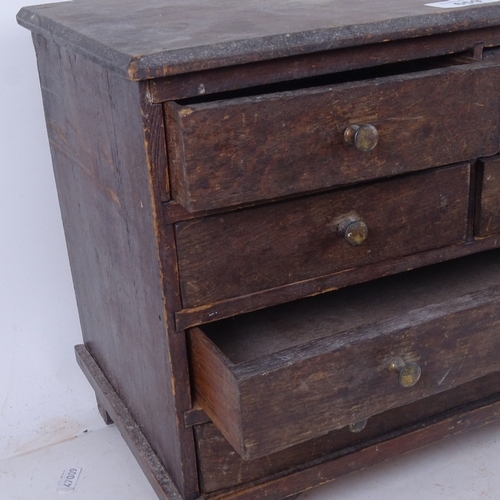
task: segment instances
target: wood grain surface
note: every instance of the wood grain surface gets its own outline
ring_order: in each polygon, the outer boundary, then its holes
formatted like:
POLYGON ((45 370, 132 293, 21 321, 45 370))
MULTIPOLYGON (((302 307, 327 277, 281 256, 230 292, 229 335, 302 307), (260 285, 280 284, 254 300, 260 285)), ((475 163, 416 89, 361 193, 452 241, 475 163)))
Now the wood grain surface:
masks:
MULTIPOLYGON (((84 341, 116 392, 120 395, 133 418, 140 423, 142 431, 155 450, 182 495, 188 500, 198 496, 198 487, 193 434, 178 423, 190 402, 184 337, 168 335, 167 322, 173 322, 172 314, 166 311, 164 293, 169 293, 170 311, 175 293, 175 280, 170 279, 170 292, 164 288, 163 277, 168 266, 160 264, 160 252, 165 258, 169 247, 164 244, 161 250, 157 238, 157 227, 164 227, 156 220, 158 199, 151 188, 151 175, 158 171, 156 160, 164 158, 165 148, 161 115, 149 108, 150 120, 144 123, 139 82, 130 82, 37 35, 34 39, 38 58, 43 96, 54 169, 84 341), (151 126, 156 139, 148 142, 151 126)), ((155 181, 164 193, 164 182, 155 181)))
POLYGON ((370 4, 341 0, 288 0, 235 2, 231 0, 79 0, 24 8, 18 14, 19 23, 33 31, 54 168, 85 344, 77 347, 77 359, 95 391, 104 416, 114 420, 160 498, 191 500, 280 500, 324 482, 499 417, 499 341, 500 261, 498 251, 373 281, 383 276, 499 246, 497 161, 500 139, 499 75, 500 3, 440 11, 415 0, 374 0, 370 4), (347 145, 342 137, 347 125, 367 123, 377 127, 380 142, 370 154, 347 145), (386 368, 395 355, 422 366, 422 377, 414 387, 404 389, 386 368), (367 222, 369 239, 358 247, 348 246, 339 227, 346 217, 367 222), (368 427, 358 435, 347 431, 346 426, 369 417, 368 427), (364 282, 329 295, 322 292, 364 282))
POLYGON ((485 236, 500 233, 500 156, 494 158, 486 159, 481 162, 481 168, 480 172, 481 178, 480 193, 480 198, 478 202, 478 211, 477 209, 478 218, 476 226, 476 234, 479 236, 485 236))
POLYGON ((441 34, 431 37, 422 37, 332 50, 309 54, 252 63, 231 67, 226 67, 149 80, 149 96, 153 102, 161 102, 217 93, 273 83, 293 80, 337 72, 335 73, 385 64, 435 57, 453 53, 476 57, 477 48, 488 49, 500 45, 500 31, 496 28, 491 27, 474 30, 441 34))
POLYGON ((18 15, 18 22, 33 31, 47 36, 129 79, 145 79, 187 72, 359 45, 499 25, 500 7, 496 4, 447 10, 429 7, 419 0, 372 0, 368 9, 365 4, 348 0, 275 0, 271 2, 252 0, 237 2, 230 0, 149 0, 138 2, 134 0, 90 0, 37 6, 22 9, 18 15))
POLYGON ((198 327, 189 331, 194 383, 197 400, 228 440, 246 460, 272 453, 382 412, 452 388, 500 369, 496 354, 500 346, 496 332, 500 323, 498 304, 500 298, 498 252, 485 261, 482 257, 462 261, 453 266, 423 270, 317 297, 213 324, 205 328, 206 334, 198 327), (422 369, 422 378, 411 388, 400 387, 397 375, 388 372, 389 361, 398 355, 408 363, 418 363, 422 369))
POLYGON ((500 146, 500 104, 496 98, 500 69, 495 65, 479 63, 440 69, 324 86, 320 87, 180 106, 174 103, 166 105, 168 126, 170 130, 168 141, 173 197, 190 211, 205 210, 265 200, 433 167, 497 153, 500 146), (362 152, 344 142, 344 132, 350 124, 371 124, 378 130, 379 142, 372 152, 362 152))
POLYGON ((431 396, 412 404, 390 410, 370 418, 364 430, 358 433, 351 433, 348 428, 338 430, 270 455, 255 460, 243 460, 212 423, 196 426, 197 447, 200 467, 201 490, 205 492, 212 492, 232 488, 256 481, 265 476, 286 475, 341 456, 350 454, 355 448, 360 448, 368 441, 383 436, 454 408, 486 397, 497 392, 500 385, 500 373, 497 372, 451 390, 431 396))
POLYGON ((193 220, 176 224, 176 236, 183 308, 188 308, 349 269, 464 241, 466 232, 469 189, 469 165, 461 165, 434 170, 293 200, 193 220), (365 243, 356 247, 350 246, 337 231, 338 223, 346 216, 354 213, 368 224, 368 237, 365 243))

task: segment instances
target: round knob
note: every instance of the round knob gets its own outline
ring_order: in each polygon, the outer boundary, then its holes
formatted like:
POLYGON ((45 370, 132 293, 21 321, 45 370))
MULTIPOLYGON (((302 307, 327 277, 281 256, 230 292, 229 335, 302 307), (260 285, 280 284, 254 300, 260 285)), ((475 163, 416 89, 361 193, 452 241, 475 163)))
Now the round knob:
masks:
POLYGON ((353 214, 342 219, 338 225, 338 232, 342 235, 344 239, 349 245, 354 246, 358 246, 365 242, 368 236, 368 225, 358 216, 353 214))
POLYGON ((368 227, 364 221, 359 220, 349 224, 345 230, 344 234, 344 238, 349 245, 353 246, 358 246, 362 244, 367 238, 368 234, 368 227))
POLYGON ((405 363, 403 359, 399 357, 395 357, 390 363, 389 366, 389 370, 393 372, 397 372, 399 375, 399 382, 401 386, 406 388, 414 386, 419 380, 421 375, 421 370, 420 366, 416 363, 405 363))
POLYGON ((376 127, 370 124, 357 125, 353 124, 348 126, 344 132, 344 138, 345 142, 356 147, 359 151, 366 152, 372 151, 377 145, 379 137, 376 127))
POLYGON ((367 424, 368 421, 369 420, 365 419, 348 425, 350 426, 348 426, 350 432, 354 433, 358 433, 364 430, 367 424))

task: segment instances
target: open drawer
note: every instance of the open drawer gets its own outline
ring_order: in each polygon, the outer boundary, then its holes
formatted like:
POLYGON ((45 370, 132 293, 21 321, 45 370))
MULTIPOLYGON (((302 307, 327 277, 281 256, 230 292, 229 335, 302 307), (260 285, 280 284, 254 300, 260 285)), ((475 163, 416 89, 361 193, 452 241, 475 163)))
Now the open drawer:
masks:
POLYGON ((493 252, 442 264, 226 320, 189 331, 193 385, 197 400, 222 433, 243 458, 251 459, 272 453, 339 428, 358 423, 375 415, 449 389, 500 369, 500 285, 500 252, 493 252))
MULTIPOLYGON (((188 210, 194 212, 251 203, 330 188, 336 186, 449 164, 495 154, 499 148, 499 126, 500 118, 497 82, 500 78, 500 68, 496 62, 452 66, 444 59, 445 68, 416 71, 417 65, 401 67, 402 74, 371 78, 280 92, 261 89, 262 94, 233 98, 210 98, 208 102, 172 102, 165 105, 168 130, 169 165, 173 197, 188 210)), ((420 65, 425 69, 431 63, 425 62, 420 65)))

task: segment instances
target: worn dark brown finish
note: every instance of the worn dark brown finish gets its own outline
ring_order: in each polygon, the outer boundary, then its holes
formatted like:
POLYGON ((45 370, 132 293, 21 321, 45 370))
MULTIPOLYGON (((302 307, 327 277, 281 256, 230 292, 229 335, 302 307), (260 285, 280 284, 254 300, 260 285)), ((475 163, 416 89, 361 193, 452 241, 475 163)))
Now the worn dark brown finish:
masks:
POLYGON ((479 238, 465 245, 460 244, 415 254, 368 266, 347 270, 329 275, 251 294, 194 308, 179 311, 175 313, 177 330, 182 330, 205 323, 209 323, 218 320, 281 303, 334 290, 380 277, 386 276, 443 261, 497 248, 500 244, 500 236, 493 235, 489 237, 479 238))
POLYGON ((158 496, 162 500, 182 500, 183 498, 177 489, 165 467, 151 446, 143 432, 121 399, 117 394, 99 367, 89 351, 84 345, 79 345, 75 347, 76 360, 93 388, 104 411, 116 424, 120 432, 127 443, 158 496))
POLYGON ((362 445, 346 449, 341 453, 320 464, 311 463, 310 467, 281 476, 269 476, 268 480, 254 482, 236 490, 206 495, 209 500, 279 500, 284 492, 294 492, 315 487, 356 471, 423 447, 448 437, 492 423, 500 418, 500 393, 490 397, 451 410, 420 421, 414 425, 375 439, 366 441, 362 445))
POLYGON ((473 51, 475 46, 492 47, 500 44, 500 31, 496 28, 484 28, 484 29, 442 34, 434 37, 424 37, 386 42, 359 47, 352 47, 314 54, 303 55, 248 64, 236 67, 222 68, 151 80, 149 84, 149 95, 152 101, 161 102, 217 93, 255 86, 327 74, 334 70, 338 72, 370 67, 389 63, 441 56, 445 54, 473 51))
MULTIPOLYGON (((185 497, 192 498, 197 495, 196 464, 186 458, 195 451, 191 432, 176 424, 190 403, 188 387, 181 388, 182 372, 188 370, 185 356, 174 357, 177 376, 173 376, 165 327, 165 310, 155 223, 155 200, 152 196, 149 174, 155 159, 146 145, 139 86, 108 73, 98 66, 40 37, 35 36, 47 124, 70 260, 85 342, 117 393, 123 398, 133 418, 140 422, 147 439, 155 443, 155 450, 185 497), (158 387, 162 387, 162 397, 158 398, 158 387)), ((181 339, 176 335, 170 342, 171 347, 181 339)), ((154 132, 158 138, 161 127, 154 132)))
POLYGON ((254 460, 243 460, 213 424, 200 425, 196 427, 196 437, 200 468, 200 479, 203 491, 210 492, 232 488, 256 481, 263 477, 277 474, 285 475, 308 467, 312 464, 325 463, 335 457, 352 452, 353 447, 363 446, 364 442, 390 433, 449 410, 470 403, 497 393, 500 383, 500 373, 497 372, 451 390, 431 396, 420 401, 384 412, 369 419, 366 427, 362 432, 355 434, 344 428, 276 453, 254 460))
POLYGON ((498 63, 500 62, 500 47, 499 49, 498 44, 494 44, 498 46, 491 48, 483 51, 482 58, 485 62, 498 63))
POLYGON ((227 0, 210 0, 202 2, 198 0, 150 0, 140 3, 135 0, 105 0, 96 8, 94 2, 73 2, 24 8, 18 13, 18 22, 33 31, 55 39, 76 53, 83 54, 105 67, 131 79, 145 79, 315 52, 345 47, 495 26, 500 13, 498 4, 439 12, 418 0, 372 0, 369 10, 346 0, 316 0, 313 9, 309 1, 304 0, 291 3, 286 0, 277 0, 264 4, 257 0, 248 1, 242 4, 227 0), (140 31, 141 36, 130 36, 140 31))
POLYGON ((407 176, 304 198, 176 224, 176 233, 183 307, 189 308, 229 298, 337 272, 459 242, 465 240, 469 185, 469 165, 461 165, 407 176), (355 248, 347 243, 337 229, 344 218, 355 212, 368 226, 368 238, 365 243, 355 248))
POLYGON ((389 408, 394 408, 451 388, 500 369, 496 354, 500 346, 496 330, 500 323, 500 317, 496 314, 500 297, 498 257, 496 253, 485 265, 462 264, 428 272, 424 270, 318 297, 211 325, 206 336, 198 327, 190 331, 190 338, 194 385, 198 401, 236 450, 246 459, 256 458, 370 417, 389 408), (399 387, 397 376, 388 372, 390 361, 398 355, 408 362, 417 362, 422 368, 422 378, 411 388, 399 387), (285 423, 286 434, 275 422, 285 423))
POLYGON ((168 163, 166 143, 166 133, 162 106, 153 104, 148 97, 148 89, 147 84, 140 84, 141 113, 143 117, 144 135, 144 141, 146 149, 148 165, 147 166, 151 177, 154 181, 151 186, 154 191, 157 202, 155 209, 159 209, 162 202, 166 202, 170 200, 170 180, 168 174, 168 170, 163 167, 168 163))
POLYGON ((171 132, 168 139, 173 197, 190 211, 204 210, 236 205, 322 189, 338 185, 407 172, 498 153, 500 112, 495 82, 500 78, 500 67, 480 63, 309 89, 181 106, 173 103, 166 106, 167 122, 171 132), (379 143, 372 152, 361 152, 344 142, 344 131, 352 124, 372 124, 378 129, 379 143), (449 100, 450 95, 461 96, 456 100, 449 100))
POLYGON ((476 232, 477 236, 485 236, 500 233, 500 156, 494 158, 486 159, 481 162, 481 184, 479 189, 481 193, 478 205, 478 216, 476 232))
POLYGON ((500 4, 490 4, 442 11, 412 0, 374 0, 368 9, 347 0, 232 2, 228 0, 88 0, 25 8, 18 15, 19 22, 34 31, 50 142, 85 344, 77 347, 77 359, 94 388, 102 415, 115 421, 161 499, 280 500, 357 469, 499 417, 496 328, 500 295, 497 252, 376 281, 380 277, 500 246, 500 234, 494 227, 495 182, 490 174, 499 145, 500 4), (396 374, 384 369, 400 356, 399 366, 417 362, 423 373, 415 386, 402 388, 396 374), (233 441, 249 445, 246 455, 261 457, 244 461, 220 435, 199 402, 233 441), (343 140, 346 129, 355 125, 372 132, 372 144, 343 140), (367 428, 354 435, 342 427, 369 415, 367 428), (198 325, 191 333, 191 360, 184 327, 198 325), (298 305, 288 301, 323 293, 298 305), (345 287, 329 296, 323 292, 345 287))
POLYGON ((195 402, 193 405, 192 409, 188 410, 184 415, 184 422, 186 427, 189 427, 206 423, 210 422, 210 418, 206 414, 204 410, 195 402))

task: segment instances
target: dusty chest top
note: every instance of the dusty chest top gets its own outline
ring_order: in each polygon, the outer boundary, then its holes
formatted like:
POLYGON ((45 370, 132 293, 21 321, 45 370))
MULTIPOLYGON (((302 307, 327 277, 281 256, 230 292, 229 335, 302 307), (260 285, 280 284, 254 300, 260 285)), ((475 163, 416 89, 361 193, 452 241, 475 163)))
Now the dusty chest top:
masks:
MULTIPOLYGON (((225 0, 78 0, 23 8, 18 15, 18 22, 32 31, 54 39, 59 43, 132 80, 139 80, 244 63, 371 43, 500 25, 500 1, 453 8, 439 8, 425 5, 427 0, 249 0, 242 1, 225 0)), ((465 0, 456 3, 468 4, 479 0, 465 0)))

